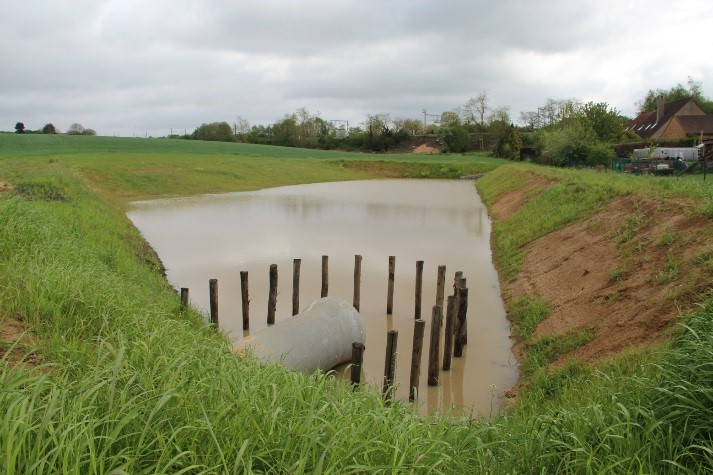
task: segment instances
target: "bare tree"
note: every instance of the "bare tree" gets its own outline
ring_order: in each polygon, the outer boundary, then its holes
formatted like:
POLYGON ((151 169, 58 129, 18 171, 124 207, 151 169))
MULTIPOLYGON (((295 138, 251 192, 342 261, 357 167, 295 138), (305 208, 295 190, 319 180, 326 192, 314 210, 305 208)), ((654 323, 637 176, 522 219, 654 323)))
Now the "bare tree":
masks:
POLYGON ((85 130, 84 126, 78 123, 74 123, 70 125, 70 126, 67 130, 66 134, 69 135, 83 135, 85 130))
POLYGON ((500 122, 506 124, 510 124, 511 120, 510 115, 510 106, 500 106, 492 110, 488 116, 488 124, 492 124, 495 122, 500 122))
POLYGON ((248 120, 240 116, 237 116, 233 124, 234 136, 239 138, 241 142, 245 137, 249 133, 251 129, 248 120))
POLYGON ((487 93, 483 92, 477 96, 469 99, 461 109, 462 116, 465 123, 473 123, 484 127, 485 117, 490 109, 487 93))
POLYGON ((485 118, 490 109, 488 101, 488 97, 486 92, 482 92, 478 96, 470 98, 461 109, 461 115, 463 118, 464 123, 477 125, 477 133, 481 151, 484 147, 485 118))
POLYGON ((540 120, 539 115, 537 111, 521 111, 519 115, 518 122, 528 129, 533 130, 539 128, 540 120))

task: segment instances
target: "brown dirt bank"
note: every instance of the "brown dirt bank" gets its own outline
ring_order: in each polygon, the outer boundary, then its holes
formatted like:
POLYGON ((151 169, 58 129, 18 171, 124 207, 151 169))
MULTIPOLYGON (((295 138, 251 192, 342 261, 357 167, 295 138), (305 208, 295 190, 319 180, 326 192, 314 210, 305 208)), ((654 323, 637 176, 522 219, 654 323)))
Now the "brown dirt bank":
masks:
MULTIPOLYGON (((522 270, 512 282, 501 282, 508 302, 528 295, 537 295, 547 300, 551 309, 550 315, 538 325, 531 338, 530 344, 545 336, 560 336, 573 332, 593 330, 594 336, 589 342, 558 358, 550 365, 561 366, 572 360, 591 363, 627 350, 661 342, 666 338, 677 318, 703 299, 705 293, 710 292, 713 273, 713 220, 694 214, 695 203, 684 198, 662 201, 640 195, 616 198, 591 217, 539 238, 526 246, 522 270)), ((527 196, 549 186, 553 182, 539 177, 524 189, 501 194, 490 210, 494 220, 501 220, 520 209, 527 196)), ((527 342, 516 342, 514 352, 521 363, 527 342)))

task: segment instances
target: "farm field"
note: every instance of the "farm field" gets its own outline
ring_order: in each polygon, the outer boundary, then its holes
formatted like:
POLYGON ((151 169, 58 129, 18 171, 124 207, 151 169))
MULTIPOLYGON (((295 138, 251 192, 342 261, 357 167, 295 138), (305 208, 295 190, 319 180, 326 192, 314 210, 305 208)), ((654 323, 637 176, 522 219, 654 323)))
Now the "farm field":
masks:
POLYGON ((12 180, 25 175, 41 160, 48 166, 47 171, 69 169, 87 179, 94 188, 113 197, 128 199, 252 190, 268 187, 295 184, 384 177, 425 178, 452 178, 486 172, 507 161, 486 156, 466 155, 369 154, 301 149, 262 145, 182 140, 100 137, 0 134, 0 154, 6 161, 5 179, 12 180))
POLYGON ((0 134, 0 317, 3 333, 0 373, 0 413, 6 421, 0 429, 0 470, 4 473, 292 473, 572 473, 700 473, 713 468, 713 299, 711 295, 713 195, 708 181, 656 179, 513 164, 483 156, 370 155, 183 141, 0 134), (425 419, 404 405, 384 406, 377 391, 355 391, 328 375, 305 375, 235 357, 228 342, 192 310, 181 311, 178 298, 162 276, 160 263, 124 214, 124 202, 135 198, 246 190, 297 183, 388 177, 448 178, 489 172, 476 184, 493 217, 493 250, 527 378, 514 390, 512 408, 493 420, 471 420, 440 413, 425 419), (627 311, 627 303, 644 301, 652 311, 627 326, 569 319, 558 309, 580 290, 563 284, 578 281, 599 291, 584 295, 582 305, 602 305, 627 311), (572 242, 582 236, 594 237, 616 259, 616 266, 591 270, 565 266, 568 257, 593 248, 586 238, 569 255, 552 252, 552 243, 572 242), (546 269, 581 270, 580 274, 558 274, 564 295, 552 293, 535 256, 557 256, 546 269), (645 330, 620 348, 603 348, 605 329, 645 330), (629 291, 649 288, 648 300, 629 291))

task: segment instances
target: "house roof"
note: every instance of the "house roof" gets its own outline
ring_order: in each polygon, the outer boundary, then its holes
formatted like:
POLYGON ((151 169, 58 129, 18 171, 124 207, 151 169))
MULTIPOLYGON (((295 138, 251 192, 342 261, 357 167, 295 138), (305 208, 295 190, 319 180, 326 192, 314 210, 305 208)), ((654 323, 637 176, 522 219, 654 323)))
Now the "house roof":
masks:
POLYGON ((657 122, 657 111, 655 110, 642 113, 629 123, 627 129, 632 131, 643 138, 650 138, 662 125, 666 123, 680 111, 687 103, 694 99, 688 98, 684 98, 664 104, 664 115, 661 120, 657 122))
POLYGON ((695 116, 687 115, 685 116, 678 116, 676 119, 684 130, 686 135, 695 134, 699 134, 702 132, 707 135, 713 134, 713 115, 707 115, 695 116))

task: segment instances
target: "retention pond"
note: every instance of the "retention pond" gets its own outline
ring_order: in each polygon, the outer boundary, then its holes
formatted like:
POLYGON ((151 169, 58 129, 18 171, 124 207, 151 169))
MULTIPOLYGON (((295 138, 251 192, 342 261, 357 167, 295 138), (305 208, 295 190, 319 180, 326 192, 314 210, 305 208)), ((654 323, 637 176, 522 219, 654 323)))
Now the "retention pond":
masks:
POLYGON ((161 258, 167 269, 167 279, 176 288, 189 287, 191 304, 208 314, 209 300, 209 279, 218 279, 220 327, 236 341, 249 334, 242 330, 240 271, 248 271, 250 292, 250 330, 266 328, 270 264, 278 265, 277 323, 292 315, 292 279, 293 259, 301 259, 300 308, 320 297, 322 282, 322 256, 328 256, 329 294, 352 302, 355 255, 362 255, 361 313, 367 334, 364 368, 365 381, 381 386, 383 375, 387 331, 399 330, 396 378, 398 399, 407 400, 415 310, 416 261, 424 261, 421 317, 426 323, 418 402, 423 414, 455 407, 458 412, 475 417, 488 417, 498 413, 503 392, 517 382, 518 370, 511 349, 510 332, 489 247, 490 222, 472 181, 420 180, 374 180, 289 186, 258 191, 134 202, 127 214, 161 258), (437 271, 439 266, 446 265, 446 295, 452 292, 454 272, 462 270, 469 290, 468 317, 468 343, 461 358, 453 358, 452 370, 440 372, 438 387, 427 387, 428 347, 432 306, 436 304, 437 271), (396 256, 393 314, 386 315, 389 256, 396 256))

